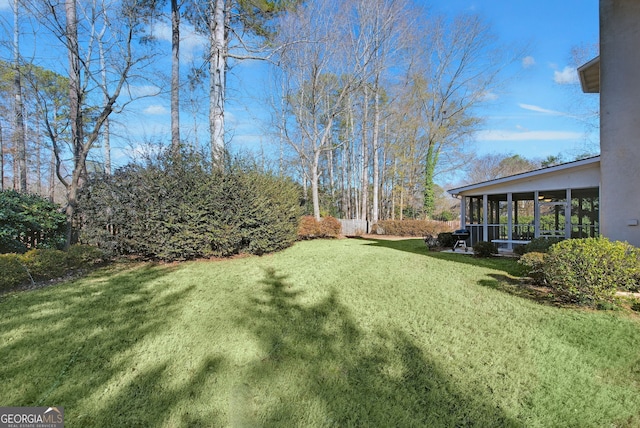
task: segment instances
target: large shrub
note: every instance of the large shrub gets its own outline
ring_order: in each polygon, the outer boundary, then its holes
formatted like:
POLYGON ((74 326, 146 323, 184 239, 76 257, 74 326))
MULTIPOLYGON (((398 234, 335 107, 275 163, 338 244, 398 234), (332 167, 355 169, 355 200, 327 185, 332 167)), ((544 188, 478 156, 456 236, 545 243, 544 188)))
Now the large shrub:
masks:
POLYGON ((440 232, 437 237, 437 241, 440 247, 454 247, 457 241, 457 237, 453 236, 452 232, 440 232))
POLYGON ((66 228, 66 217, 59 206, 37 195, 20 193, 10 190, 0 192, 0 253, 23 253, 30 248, 60 248, 64 245, 66 228))
POLYGON ((637 287, 638 273, 640 269, 640 250, 626 243, 617 241, 613 242, 605 238, 586 238, 565 240, 554 245, 550 248, 545 258, 544 265, 545 279, 557 293, 579 303, 593 305, 601 301, 611 301, 618 289, 632 289, 637 287))
POLYGON ((143 166, 133 164, 119 170, 111 177, 100 177, 87 184, 79 199, 79 208, 83 221, 81 241, 95 245, 117 254, 135 254, 147 258, 171 261, 213 256, 227 256, 240 253, 261 254, 278 250, 290 245, 295 241, 300 198, 297 186, 291 180, 260 172, 251 166, 236 165, 224 172, 213 170, 200 155, 185 152, 179 160, 168 156, 143 166))
POLYGON ((316 220, 314 216, 303 216, 299 222, 297 234, 298 234, 298 239, 303 240, 319 238, 336 238, 340 236, 342 227, 339 220, 330 216, 324 217, 319 221, 316 220))
POLYGON ((563 238, 551 237, 539 237, 531 240, 528 244, 522 245, 517 246, 514 250, 515 253, 521 255, 532 252, 546 253, 551 246, 563 240, 563 238))
POLYGON ((342 226, 339 220, 331 216, 327 216, 322 218, 320 222, 320 232, 322 237, 327 238, 336 238, 340 236, 342 230, 342 226))
POLYGON ((494 243, 485 241, 479 241, 473 244, 474 256, 482 258, 492 257, 493 255, 498 254, 498 248, 494 243))
POLYGON ((92 267, 101 263, 105 260, 105 253, 95 248, 82 245, 75 245, 70 247, 68 251, 63 251, 55 249, 32 249, 23 254, 0 254, 0 291, 6 290, 35 281, 44 281, 59 278, 71 272, 92 267))
POLYGON ((522 274, 531 278, 535 284, 540 285, 545 283, 544 261, 545 253, 539 252, 528 252, 521 257, 518 261, 522 274))
POLYGON ((18 254, 0 254, 0 272, 3 272, 0 276, 0 291, 4 291, 29 281, 29 275, 27 270, 20 258, 22 256, 18 254))

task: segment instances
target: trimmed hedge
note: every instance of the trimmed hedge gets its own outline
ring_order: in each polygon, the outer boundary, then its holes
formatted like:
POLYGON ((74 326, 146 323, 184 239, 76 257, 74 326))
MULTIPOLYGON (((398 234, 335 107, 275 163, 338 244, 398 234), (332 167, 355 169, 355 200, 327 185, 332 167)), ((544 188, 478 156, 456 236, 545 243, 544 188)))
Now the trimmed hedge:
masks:
POLYGON ((522 245, 517 246, 514 250, 515 254, 521 255, 532 252, 546 253, 551 246, 563 240, 563 238, 549 237, 539 237, 531 240, 528 244, 522 245))
POLYGON ((542 285, 546 282, 545 278, 544 261, 545 253, 539 252, 528 252, 517 261, 521 268, 522 275, 530 277, 536 285, 542 285))
POLYGON ((558 243, 550 248, 544 259, 544 271, 546 280, 558 295, 565 297, 571 301, 591 306, 596 306, 603 301, 612 301, 617 290, 628 290, 637 288, 640 277, 640 249, 636 248, 625 242, 613 241, 602 238, 569 239, 558 243))
POLYGON ((335 218, 330 216, 324 217, 318 222, 314 216, 302 216, 299 222, 298 231, 298 240, 306 240, 320 238, 336 238, 340 236, 342 227, 340 222, 335 218))
POLYGON ((0 277, 0 291, 4 291, 25 283, 29 283, 29 275, 27 269, 21 260, 21 256, 17 254, 0 254, 0 271, 2 274, 0 277))
POLYGON ((479 241, 473 244, 474 257, 486 258, 491 257, 496 254, 498 254, 498 248, 494 243, 485 241, 479 241))
POLYGON ((418 236, 422 237, 427 236, 436 236, 443 232, 450 232, 451 228, 445 223, 439 221, 429 220, 380 220, 373 227, 372 233, 375 233, 387 235, 408 236, 418 236))
POLYGON ((296 239, 301 197, 299 187, 289 179, 260 172, 254 167, 236 164, 224 172, 213 170, 203 157, 195 153, 182 153, 181 158, 175 159, 169 154, 144 166, 132 164, 120 169, 111 177, 97 177, 86 184, 79 198, 79 211, 83 222, 80 240, 115 254, 133 254, 149 259, 175 261, 214 256, 229 256, 241 253, 260 254, 277 251, 290 246, 296 239))
POLYGON ((42 281, 59 278, 72 271, 88 268, 100 264, 105 261, 105 254, 98 249, 84 245, 74 245, 67 251, 52 249, 36 249, 30 250, 24 254, 0 254, 0 291, 5 291, 21 285, 27 284, 32 281, 42 281))

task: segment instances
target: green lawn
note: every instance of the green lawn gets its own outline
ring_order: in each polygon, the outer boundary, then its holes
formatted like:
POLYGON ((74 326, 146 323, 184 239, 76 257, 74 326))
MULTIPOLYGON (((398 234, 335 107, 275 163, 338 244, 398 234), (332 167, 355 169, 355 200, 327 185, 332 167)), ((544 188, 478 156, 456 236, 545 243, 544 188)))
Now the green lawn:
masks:
POLYGON ((0 296, 0 406, 64 406, 67 427, 296 426, 437 427, 441 426, 606 427, 640 426, 640 320, 624 312, 599 312, 557 307, 527 298, 509 278, 516 264, 509 260, 478 260, 468 256, 428 253, 421 240, 393 241, 344 240, 303 242, 277 255, 157 266, 146 264, 105 269, 77 281, 29 292, 0 296))

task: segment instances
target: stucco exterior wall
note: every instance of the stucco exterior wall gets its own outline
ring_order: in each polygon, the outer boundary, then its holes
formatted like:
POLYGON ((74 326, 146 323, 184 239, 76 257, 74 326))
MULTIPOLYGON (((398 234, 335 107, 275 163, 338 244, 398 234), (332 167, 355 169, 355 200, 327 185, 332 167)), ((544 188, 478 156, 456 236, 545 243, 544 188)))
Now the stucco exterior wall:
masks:
POLYGON ((600 61, 601 164, 601 233, 612 240, 625 240, 636 246, 640 246, 640 0, 600 0, 600 61))

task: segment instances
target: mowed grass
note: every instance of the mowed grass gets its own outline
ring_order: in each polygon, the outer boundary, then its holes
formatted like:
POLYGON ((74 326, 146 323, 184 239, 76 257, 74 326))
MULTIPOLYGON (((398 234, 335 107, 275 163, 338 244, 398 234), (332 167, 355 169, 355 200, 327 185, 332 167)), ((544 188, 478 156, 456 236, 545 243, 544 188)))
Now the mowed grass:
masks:
POLYGON ((562 427, 640 427, 640 323, 636 317, 622 312, 596 312, 546 305, 508 291, 518 286, 506 286, 516 264, 509 260, 478 260, 467 256, 428 253, 421 241, 344 240, 302 242, 276 255, 173 265, 122 266, 99 271, 84 279, 29 292, 12 293, 0 297, 0 406, 64 406, 67 427, 297 426, 302 427, 395 426, 562 427))

